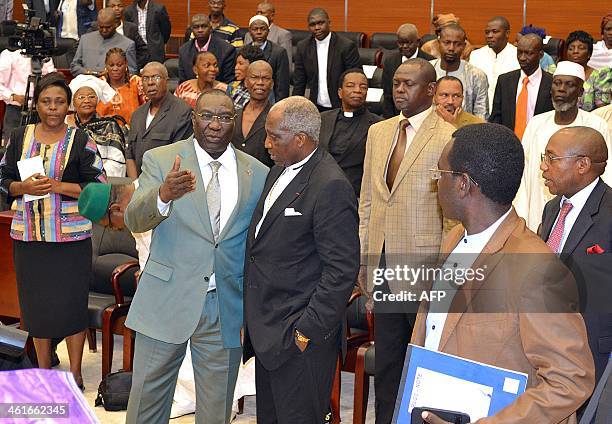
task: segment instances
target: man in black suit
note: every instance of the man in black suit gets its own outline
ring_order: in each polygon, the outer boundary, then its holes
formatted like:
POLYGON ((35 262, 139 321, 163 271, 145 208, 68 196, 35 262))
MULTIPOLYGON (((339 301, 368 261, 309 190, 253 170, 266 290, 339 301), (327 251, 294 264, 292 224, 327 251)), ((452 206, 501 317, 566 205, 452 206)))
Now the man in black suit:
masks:
POLYGON ((361 69, 356 68, 345 71, 340 78, 340 86, 338 94, 342 104, 341 108, 321 113, 321 129, 319 145, 329 151, 343 171, 354 189, 356 196, 359 197, 363 172, 363 166, 365 154, 365 148, 368 131, 371 125, 382 120, 378 115, 372 113, 365 107, 368 85, 367 77, 361 69))
POLYGON ((170 93, 167 87, 168 75, 166 67, 158 62, 150 62, 143 69, 141 73, 144 93, 149 100, 134 111, 131 117, 128 144, 126 151, 126 165, 128 178, 136 179, 140 175, 143 157, 144 153, 151 149, 170 144, 187 138, 193 133, 192 120, 192 109, 188 104, 170 93))
POLYGON ((420 40, 417 27, 409 23, 405 23, 398 28, 397 33, 397 40, 398 50, 394 51, 384 51, 383 60, 383 78, 382 76, 384 97, 383 102, 383 118, 390 118, 399 114, 399 110, 395 106, 393 100, 392 85, 393 77, 399 65, 408 59, 416 57, 422 58, 429 61, 435 58, 419 49, 420 40))
POLYGON ((269 29, 269 24, 267 18, 262 15, 256 15, 249 20, 249 30, 250 38, 253 40, 251 44, 261 48, 264 54, 265 60, 269 63, 273 70, 274 92, 274 100, 279 101, 289 96, 290 75, 288 54, 284 48, 268 39, 269 29))
POLYGON ((341 107, 337 93, 339 86, 339 77, 346 70, 360 67, 358 50, 356 44, 330 31, 330 18, 326 11, 320 8, 315 8, 308 14, 308 26, 312 36, 300 41, 297 45, 296 54, 294 58, 295 63, 293 95, 304 95, 307 86, 310 90, 310 98, 320 111, 328 110, 341 107))
POLYGON ((193 62, 196 55, 199 51, 208 51, 214 54, 217 59, 219 70, 218 80, 225 83, 229 83, 235 79, 234 72, 234 64, 236 55, 236 51, 234 47, 228 43, 220 39, 212 33, 212 27, 208 16, 204 14, 197 14, 192 17, 191 29, 194 35, 194 38, 184 43, 179 49, 179 83, 196 78, 193 69, 193 62))
POLYGON ((578 284, 580 297, 580 308, 586 325, 590 347, 594 358, 596 383, 598 382, 606 366, 612 347, 612 305, 610 301, 612 294, 612 190, 600 177, 604 172, 608 157, 607 146, 601 133, 591 128, 578 126, 561 129, 552 136, 547 145, 540 168, 549 190, 555 197, 546 204, 543 214, 540 235, 572 272, 578 284))
POLYGON ((276 164, 269 173, 261 196, 252 218, 247 238, 244 284, 244 361, 255 355, 258 423, 322 423, 329 410, 331 389, 338 356, 343 338, 343 315, 358 271, 359 261, 358 219, 356 200, 352 187, 330 154, 318 147, 320 116, 315 106, 304 97, 289 97, 274 105, 269 112, 265 125, 268 136, 265 144, 276 164))
POLYGON ((496 87, 491 114, 488 121, 501 124, 515 131, 520 140, 529 119, 535 115, 553 110, 551 97, 552 75, 540 69, 540 60, 543 55, 543 45, 542 40, 537 34, 527 34, 520 39, 517 45, 517 53, 520 69, 499 75, 496 87), (526 117, 524 121, 525 127, 516 128, 517 94, 518 90, 523 88, 525 78, 528 78, 527 83, 528 98, 526 117))
POLYGON ((165 61, 165 45, 169 40, 171 32, 171 24, 166 7, 162 4, 156 3, 151 0, 136 0, 126 8, 124 13, 125 21, 131 22, 137 25, 140 34, 142 38, 146 43, 149 56, 151 61, 156 61, 162 63, 165 61), (146 16, 145 22, 141 22, 140 16, 146 16))

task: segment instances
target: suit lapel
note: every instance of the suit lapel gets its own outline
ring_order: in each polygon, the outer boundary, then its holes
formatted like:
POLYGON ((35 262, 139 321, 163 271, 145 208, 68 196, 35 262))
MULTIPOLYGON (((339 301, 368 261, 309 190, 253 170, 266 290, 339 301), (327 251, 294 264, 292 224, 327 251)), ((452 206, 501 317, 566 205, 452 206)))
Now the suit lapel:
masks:
MULTIPOLYGON (((146 23, 146 29, 148 35, 151 31, 153 31, 154 17, 154 13, 153 6, 152 2, 148 2, 147 8, 146 23)), ((144 40, 145 42, 148 40, 144 40)))
MULTIPOLYGON (((159 109, 156 113, 153 119, 148 127, 144 131, 143 137, 146 137, 153 127, 155 127, 166 115, 171 106, 170 96, 173 96, 169 91, 168 93, 162 102, 159 109)), ((150 101, 148 104, 149 106, 146 111, 148 115, 151 104, 150 101)), ((144 118, 146 119, 147 114, 144 118)))
POLYGON ((341 109, 337 109, 332 112, 329 112, 323 115, 322 114, 321 133, 322 137, 320 137, 319 144, 320 147, 325 149, 325 150, 329 151, 329 143, 335 127, 335 123, 340 112, 341 114, 341 109))
POLYGON ((510 80, 510 86, 506 89, 508 89, 507 96, 509 105, 514 105, 514 107, 509 108, 510 122, 515 122, 516 116, 516 105, 517 93, 520 76, 520 70, 514 72, 514 74, 510 80))
POLYGON ((605 187, 602 181, 599 180, 577 218, 569 233, 561 253, 561 257, 571 255, 587 232, 593 224, 592 216, 596 215, 599 211, 600 204, 605 191, 605 187))
POLYGON ((479 291, 482 286, 503 257, 501 251, 504 245, 515 229, 518 222, 518 216, 513 209, 510 213, 497 229, 489 241, 474 262, 471 268, 483 270, 484 278, 478 279, 467 279, 456 293, 450 306, 449 311, 457 311, 449 313, 445 322, 439 345, 439 350, 443 351, 445 346, 456 327, 463 314, 479 291))
MULTIPOLYGON (((250 196, 253 172, 249 162, 245 158, 244 154, 236 149, 234 149, 237 164, 238 198, 236 205, 219 235, 220 240, 226 237, 231 228, 233 228, 233 223, 237 218, 239 211, 243 211, 250 196)), ((231 145, 227 148, 233 148, 231 145)))
POLYGON ((434 133, 433 129, 435 128, 438 119, 436 113, 430 113, 428 117, 423 122, 405 153, 391 190, 391 195, 396 190, 401 181, 417 158, 422 149, 424 148, 432 137, 434 133))
MULTIPOLYGON (((384 144, 381 143, 381 148, 385 154, 384 157, 384 165, 382 168, 382 172, 380 173, 381 179, 380 183, 385 187, 387 193, 390 192, 386 183, 385 176, 393 145, 394 140, 397 134, 399 126, 399 119, 395 117, 388 120, 385 127, 381 129, 382 135, 382 139, 384 144)), ((397 175, 396 178, 397 181, 397 175)))
MULTIPOLYGON (((268 102, 264 109, 258 116, 251 127, 247 135, 244 139, 244 143, 246 144, 250 138, 254 136, 257 131, 265 127, 265 120, 270 109, 271 106, 268 102)), ((241 113, 240 125, 242 126, 242 119, 243 113, 241 113)), ((240 126, 239 131, 242 133, 242 127, 240 126)))
POLYGON ((205 229, 204 238, 214 244, 214 239, 210 222, 209 214, 206 201, 206 188, 204 184, 200 168, 193 143, 194 141, 193 136, 184 142, 187 144, 180 154, 181 158, 181 169, 189 169, 196 175, 196 189, 194 192, 187 194, 192 198, 195 205, 195 209, 200 218, 201 222, 205 229))
MULTIPOLYGON (((330 86, 329 81, 332 79, 328 76, 332 75, 333 62, 336 56, 337 52, 334 51, 337 40, 337 35, 332 31, 329 45, 327 59, 327 79, 328 91, 330 86)), ((330 91, 329 94, 330 99, 332 98, 332 94, 330 91)))

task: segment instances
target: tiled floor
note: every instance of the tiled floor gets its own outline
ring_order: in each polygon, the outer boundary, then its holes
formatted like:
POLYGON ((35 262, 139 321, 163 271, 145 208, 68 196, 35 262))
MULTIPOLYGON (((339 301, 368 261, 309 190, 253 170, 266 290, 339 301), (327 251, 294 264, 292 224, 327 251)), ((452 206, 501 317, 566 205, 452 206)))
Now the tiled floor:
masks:
MULTIPOLYGON (((95 412, 101 423, 106 424, 123 424, 125 420, 125 411, 115 412, 107 412, 101 407, 94 407, 94 402, 100 380, 101 365, 101 338, 98 336, 98 353, 90 353, 86 343, 83 361, 83 376, 86 389, 84 394, 86 399, 95 412)), ((341 419, 343 423, 352 423, 353 397, 353 382, 354 375, 349 373, 342 373, 341 419)), ((256 424, 255 397, 246 397, 244 414, 238 416, 232 423, 239 424, 256 424)), ((57 369, 68 370, 68 358, 65 343, 61 343, 58 347, 58 353, 61 363, 57 369)), ((366 423, 374 423, 373 379, 370 386, 370 395, 366 423)), ((121 362, 121 338, 115 338, 114 370, 119 369, 121 362)), ((170 420, 170 424, 195 423, 195 418, 193 414, 170 420)))

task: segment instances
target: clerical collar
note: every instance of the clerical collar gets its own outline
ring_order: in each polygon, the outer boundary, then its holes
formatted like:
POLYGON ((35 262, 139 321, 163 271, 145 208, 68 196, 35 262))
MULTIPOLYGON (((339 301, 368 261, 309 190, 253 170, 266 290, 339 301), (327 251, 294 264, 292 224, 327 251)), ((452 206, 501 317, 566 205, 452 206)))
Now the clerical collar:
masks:
POLYGON ((351 118, 356 117, 362 115, 365 111, 365 106, 362 106, 362 107, 356 110, 351 112, 343 111, 340 115, 346 118, 351 118))

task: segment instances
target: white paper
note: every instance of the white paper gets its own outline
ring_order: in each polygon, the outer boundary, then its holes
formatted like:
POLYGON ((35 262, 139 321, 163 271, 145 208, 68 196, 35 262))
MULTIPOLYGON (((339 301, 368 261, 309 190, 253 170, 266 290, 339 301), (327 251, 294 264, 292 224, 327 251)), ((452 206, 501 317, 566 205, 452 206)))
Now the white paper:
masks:
MULTIPOLYGON (((35 174, 45 175, 45 171, 42 158, 41 156, 35 156, 30 158, 21 160, 17 162, 18 169, 21 177, 23 181, 35 174)), ((29 202, 35 200, 41 199, 51 196, 48 194, 39 196, 24 194, 23 199, 24 202, 29 202)))
POLYGON ((368 79, 372 79, 373 76, 377 68, 377 66, 373 65, 362 65, 363 70, 367 78, 368 79))
POLYGON ((480 384, 458 378, 417 366, 415 378, 408 409, 409 414, 414 407, 426 407, 449 410, 468 414, 472 422, 487 416, 489 409, 493 392, 493 387, 480 384))
POLYGON ((516 379, 507 377, 504 379, 503 390, 503 391, 513 394, 517 394, 519 389, 520 381, 516 379))
POLYGON ((379 102, 381 98, 383 95, 383 89, 379 88, 368 88, 366 99, 366 102, 371 102, 375 103, 379 102))

